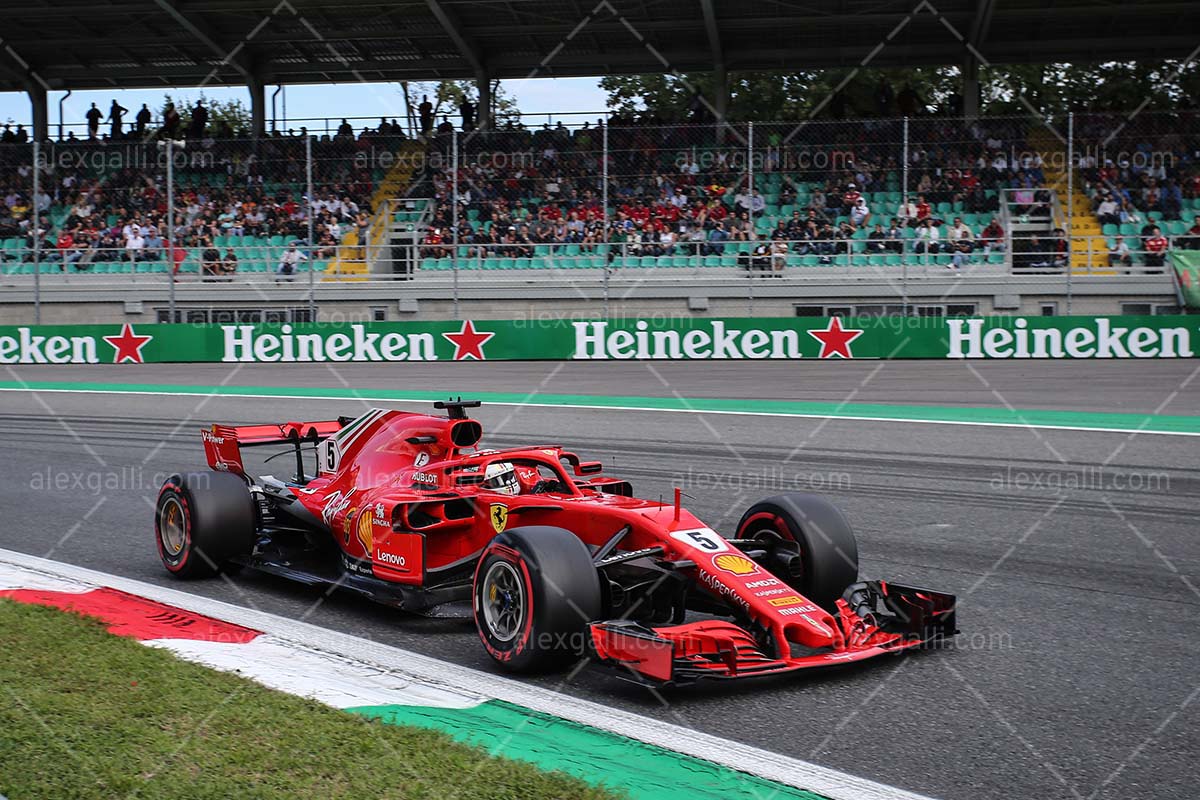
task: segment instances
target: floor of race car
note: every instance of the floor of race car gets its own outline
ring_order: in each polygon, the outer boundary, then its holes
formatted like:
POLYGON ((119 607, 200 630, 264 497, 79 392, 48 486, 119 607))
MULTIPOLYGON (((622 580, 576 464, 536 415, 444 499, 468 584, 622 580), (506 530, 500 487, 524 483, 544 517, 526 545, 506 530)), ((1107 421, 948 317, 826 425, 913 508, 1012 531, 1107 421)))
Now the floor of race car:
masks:
MULTIPOLYGON (((655 695, 599 672, 537 679, 548 687, 942 798, 1017 797, 1193 797, 1197 756, 1200 575, 1200 438, 1050 428, 508 406, 494 405, 478 413, 492 446, 558 442, 603 461, 611 474, 631 479, 638 495, 669 497, 673 486, 684 486, 689 509, 726 534, 748 503, 785 489, 828 493, 844 508, 858 535, 863 574, 958 593, 962 631, 952 649, 763 682, 707 684, 655 695)), ((1193 361, 1172 362, 595 364, 223 365, 110 368, 11 368, 4 381, 109 381, 198 386, 366 387, 521 394, 630 395, 838 401, 1199 416, 1200 386, 1193 361)), ((363 409, 357 401, 197 396, 0 392, 0 429, 5 445, 6 479, 0 483, 0 546, 174 587, 157 562, 150 533, 153 499, 165 472, 204 466, 197 430, 202 424, 327 418, 363 409)), ((186 584, 190 591, 277 613, 483 669, 491 666, 467 621, 398 615, 351 596, 333 596, 248 571, 234 580, 186 584)))

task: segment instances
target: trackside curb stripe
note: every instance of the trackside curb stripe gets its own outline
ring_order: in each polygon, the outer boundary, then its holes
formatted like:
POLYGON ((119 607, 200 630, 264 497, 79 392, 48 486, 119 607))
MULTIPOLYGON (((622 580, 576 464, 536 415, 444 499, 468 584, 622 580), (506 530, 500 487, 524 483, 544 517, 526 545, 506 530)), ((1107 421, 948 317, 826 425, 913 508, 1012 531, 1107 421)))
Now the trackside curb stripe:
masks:
POLYGON ((818 794, 785 786, 689 756, 685 756, 588 726, 526 709, 503 701, 492 700, 469 709, 451 710, 413 706, 385 706, 352 708, 347 710, 392 724, 413 725, 438 729, 458 740, 481 747, 494 754, 534 763, 544 769, 566 772, 594 783, 599 775, 604 784, 627 792, 631 797, 648 800, 760 800, 823 800, 818 794))
MULTIPOLYGON (((567 408, 677 413, 809 418, 1013 428, 1029 428, 1188 436, 1200 436, 1200 416, 1005 408, 869 404, 747 399, 570 395, 471 392, 471 397, 492 405, 540 408, 567 408)), ((427 404, 446 396, 439 392, 323 388, 199 386, 145 384, 0 381, 0 391, 156 395, 269 399, 386 401, 427 404)))
POLYGON ((927 800, 919 795, 789 757, 502 677, 324 628, 184 592, 0 548, 0 561, 47 575, 107 587, 268 634, 283 642, 292 642, 306 649, 364 662, 393 674, 450 692, 469 693, 582 726, 594 728, 828 798, 832 800, 927 800))

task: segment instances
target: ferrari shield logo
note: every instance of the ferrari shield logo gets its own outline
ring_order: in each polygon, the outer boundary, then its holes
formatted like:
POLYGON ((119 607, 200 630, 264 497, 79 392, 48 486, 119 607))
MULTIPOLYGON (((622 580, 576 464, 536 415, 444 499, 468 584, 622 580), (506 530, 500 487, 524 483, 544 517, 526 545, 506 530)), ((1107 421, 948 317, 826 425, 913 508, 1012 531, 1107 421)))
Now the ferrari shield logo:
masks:
POLYGON ((508 506, 499 503, 490 505, 490 517, 491 523, 496 533, 500 533, 504 531, 507 525, 508 511, 508 506))

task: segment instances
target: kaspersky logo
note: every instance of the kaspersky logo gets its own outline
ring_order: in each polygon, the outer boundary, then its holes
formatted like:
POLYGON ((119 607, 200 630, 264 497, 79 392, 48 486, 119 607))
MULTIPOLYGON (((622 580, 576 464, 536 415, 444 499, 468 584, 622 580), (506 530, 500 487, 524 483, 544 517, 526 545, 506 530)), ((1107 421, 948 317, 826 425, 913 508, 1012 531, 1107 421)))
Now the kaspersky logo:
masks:
POLYGON ((1070 328, 1051 326, 1030 326, 1026 319, 1020 318, 1013 321, 1011 327, 987 327, 984 319, 951 319, 946 321, 948 336, 948 358, 1121 358, 1192 357, 1191 331, 1185 327, 1158 328, 1113 326, 1111 319, 1101 317, 1070 328))
MULTIPOLYGON (((277 333, 259 332, 254 325, 223 325, 223 362, 357 362, 428 361, 439 360, 436 350, 437 341, 433 333, 421 332, 402 333, 398 332, 379 333, 370 331, 363 324, 353 324, 343 331, 296 333, 291 325, 283 324, 277 333)), ((452 360, 486 360, 485 346, 496 334, 491 331, 478 330, 472 320, 465 320, 458 331, 443 332, 440 336, 454 345, 452 360)))
MULTIPOLYGON (((683 330, 668 329, 650 331, 647 321, 637 320, 633 330, 619 329, 610 331, 608 321, 573 322, 575 333, 574 359, 586 360, 630 359, 649 360, 672 359, 799 359, 807 357, 801 350, 803 332, 820 343, 817 358, 853 358, 852 343, 864 333, 863 329, 844 328, 840 319, 832 317, 824 330, 733 328, 721 320, 697 321, 694 327, 683 330)), ((803 346, 811 348, 806 338, 803 346)))
POLYGON ((18 327, 16 336, 0 336, 0 364, 51 364, 102 363, 100 356, 108 363, 144 363, 143 348, 154 339, 154 335, 138 335, 131 323, 124 323, 116 334, 104 336, 80 335, 67 336, 35 334, 30 327, 18 327), (98 339, 104 341, 104 346, 98 348, 98 339))

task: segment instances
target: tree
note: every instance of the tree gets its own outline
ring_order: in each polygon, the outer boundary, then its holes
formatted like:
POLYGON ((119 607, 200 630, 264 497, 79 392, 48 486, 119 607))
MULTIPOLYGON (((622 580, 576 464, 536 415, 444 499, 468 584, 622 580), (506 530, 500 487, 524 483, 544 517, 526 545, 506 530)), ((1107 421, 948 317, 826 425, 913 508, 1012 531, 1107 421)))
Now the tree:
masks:
MULTIPOLYGON (((478 106, 478 92, 474 81, 443 81, 437 82, 401 82, 401 91, 405 104, 410 134, 416 135, 420 129, 417 111, 421 96, 430 96, 436 126, 439 117, 448 116, 458 121, 459 108, 464 97, 478 106)), ((505 92, 499 80, 492 80, 491 85, 493 127, 512 121, 519 122, 520 116, 516 100, 505 92)))
MULTIPOLYGON (((252 128, 252 116, 250 111, 238 98, 224 101, 209 99, 202 91, 198 98, 208 110, 207 131, 216 138, 225 138, 250 135, 252 128)), ((167 104, 174 103, 176 110, 181 115, 181 127, 185 131, 190 123, 195 102, 186 96, 182 96, 176 100, 168 93, 164 98, 163 108, 159 112, 159 120, 167 104)))
MULTIPOLYGON (((1028 115, 1032 107, 1039 115, 1050 116, 1070 110, 1132 111, 1150 97, 1150 109, 1171 110, 1193 107, 1200 87, 1200 65, 1165 62, 1110 62, 1090 64, 1000 65, 980 69, 981 112, 994 115, 1028 115)), ((819 70, 792 72, 737 72, 728 74, 730 93, 727 118, 731 121, 851 117, 876 117, 882 112, 875 96, 885 82, 896 95, 908 85, 922 98, 918 114, 957 112, 960 105, 961 73, 955 65, 898 69, 819 70)), ((643 75, 605 76, 599 84, 608 94, 608 108, 622 115, 657 118, 665 122, 713 117, 713 73, 691 73, 679 76, 657 73, 643 75)), ((900 113, 893 103, 889 115, 900 113)))

